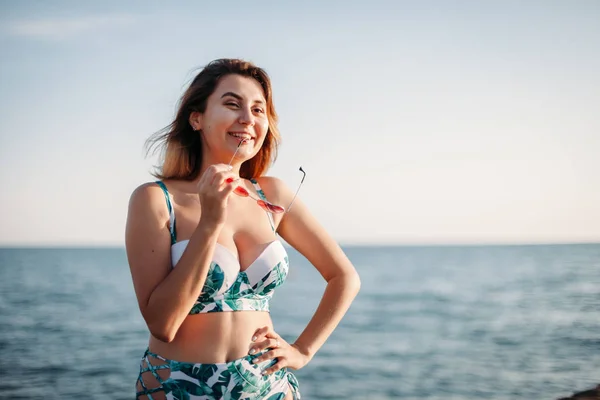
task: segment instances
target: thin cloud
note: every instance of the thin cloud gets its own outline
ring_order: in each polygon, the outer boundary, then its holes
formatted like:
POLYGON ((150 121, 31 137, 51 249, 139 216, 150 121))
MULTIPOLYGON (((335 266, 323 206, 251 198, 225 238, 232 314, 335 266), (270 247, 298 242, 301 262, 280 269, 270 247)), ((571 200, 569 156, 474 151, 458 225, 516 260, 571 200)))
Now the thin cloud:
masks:
POLYGON ((65 18, 50 18, 18 21, 11 24, 8 28, 10 35, 19 36, 38 38, 63 39, 70 37, 94 31, 110 29, 121 27, 128 26, 135 22, 135 18, 130 15, 118 14, 120 15, 91 16, 87 17, 65 18))

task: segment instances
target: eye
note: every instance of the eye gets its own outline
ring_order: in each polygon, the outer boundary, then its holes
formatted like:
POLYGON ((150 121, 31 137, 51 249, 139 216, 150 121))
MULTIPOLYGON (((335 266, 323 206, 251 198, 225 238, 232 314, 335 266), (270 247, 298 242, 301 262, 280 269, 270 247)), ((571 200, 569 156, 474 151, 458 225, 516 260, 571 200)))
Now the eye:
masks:
POLYGON ((236 108, 240 106, 237 103, 233 102, 228 102, 224 104, 228 106, 236 107, 236 108))
POLYGON ((260 113, 264 113, 264 110, 262 108, 256 107, 255 109, 254 107, 254 112, 260 113))

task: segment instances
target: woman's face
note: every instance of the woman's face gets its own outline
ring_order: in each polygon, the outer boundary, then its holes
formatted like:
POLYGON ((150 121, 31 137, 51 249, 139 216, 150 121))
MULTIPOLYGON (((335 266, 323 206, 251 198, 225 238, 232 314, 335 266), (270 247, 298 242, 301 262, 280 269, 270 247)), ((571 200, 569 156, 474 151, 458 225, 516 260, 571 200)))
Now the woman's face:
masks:
POLYGON ((190 122, 195 130, 201 129, 205 155, 209 156, 211 160, 217 160, 221 162, 228 162, 237 149, 240 142, 245 139, 245 143, 241 145, 236 155, 236 159, 243 161, 250 159, 256 155, 261 148, 268 130, 268 120, 266 110, 266 100, 261 86, 255 79, 233 74, 222 77, 214 91, 208 98, 205 113, 191 113, 190 122))

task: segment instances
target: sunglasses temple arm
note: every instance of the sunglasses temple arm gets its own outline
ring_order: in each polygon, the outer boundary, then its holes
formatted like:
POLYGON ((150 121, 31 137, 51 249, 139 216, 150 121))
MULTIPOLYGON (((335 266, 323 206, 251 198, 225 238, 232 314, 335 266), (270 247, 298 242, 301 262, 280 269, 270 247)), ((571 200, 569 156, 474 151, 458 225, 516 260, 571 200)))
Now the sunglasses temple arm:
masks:
MULTIPOLYGON (((262 202, 263 204, 267 204, 271 206, 273 206, 272 204, 267 201, 258 198, 253 195, 254 194, 248 193, 248 197, 252 199, 258 203, 258 202, 262 202)), ((274 211, 270 210, 268 206, 265 207, 261 206, 264 210, 271 214, 275 213, 274 211)))
POLYGON ((299 186, 291 202, 285 212, 286 213, 288 213, 290 210, 296 198, 300 188, 300 186, 299 186))
POLYGON ((254 201, 258 201, 260 200, 265 201, 263 200, 258 198, 253 195, 252 193, 248 192, 248 197, 254 200, 254 201))
POLYGON ((243 143, 245 143, 246 140, 244 139, 245 140, 241 140, 236 149, 236 150, 233 155, 229 163, 227 164, 231 166, 231 164, 233 161, 239 149, 243 143))
POLYGON ((285 213, 288 213, 290 210, 295 200, 304 181, 306 174, 304 170, 300 166, 300 170, 303 174, 302 180, 301 181, 297 189, 291 202, 285 211, 285 213))

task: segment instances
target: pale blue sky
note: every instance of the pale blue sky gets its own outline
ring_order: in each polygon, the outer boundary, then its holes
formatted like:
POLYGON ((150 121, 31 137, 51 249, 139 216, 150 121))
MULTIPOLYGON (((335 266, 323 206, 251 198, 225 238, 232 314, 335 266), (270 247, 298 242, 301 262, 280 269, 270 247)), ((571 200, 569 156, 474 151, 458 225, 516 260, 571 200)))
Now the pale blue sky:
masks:
POLYGON ((179 2, 175 5, 165 2, 0 1, 0 149, 2 193, 0 197, 0 245, 122 245, 128 198, 135 186, 152 179, 148 173, 156 158, 143 159, 144 139, 170 122, 177 100, 198 67, 217 57, 242 57, 263 66, 272 77, 283 140, 279 158, 269 174, 279 176, 294 188, 300 176, 296 169, 301 164, 309 174, 300 195, 336 239, 343 243, 508 243, 600 241, 600 1, 425 1, 179 2))

